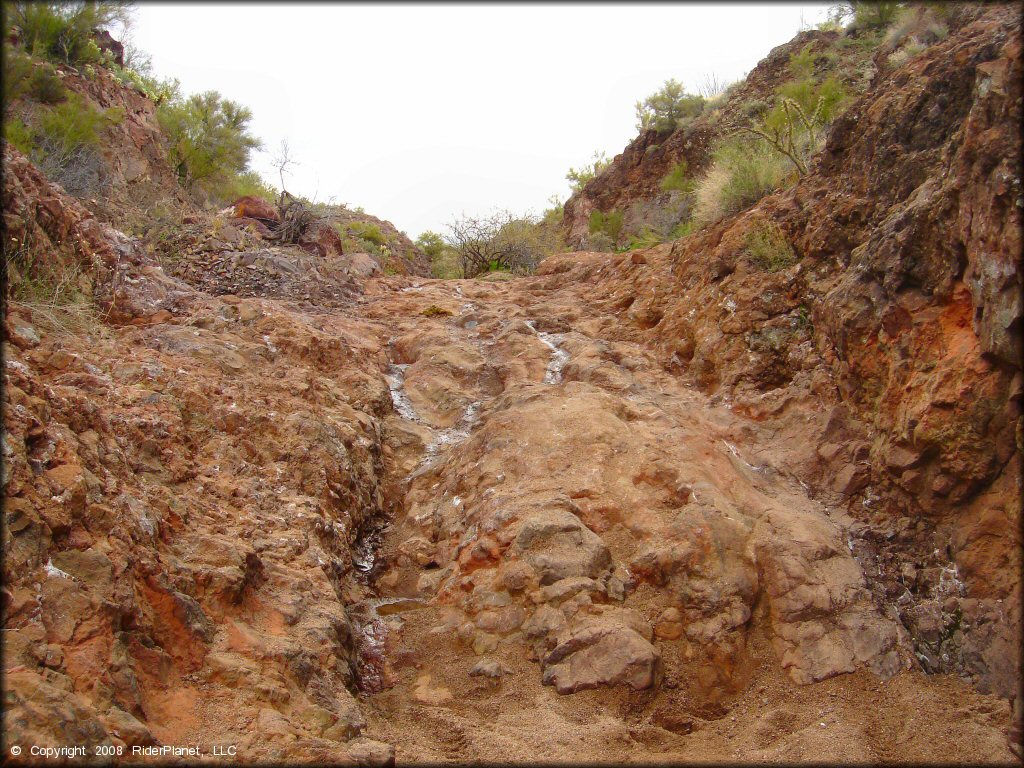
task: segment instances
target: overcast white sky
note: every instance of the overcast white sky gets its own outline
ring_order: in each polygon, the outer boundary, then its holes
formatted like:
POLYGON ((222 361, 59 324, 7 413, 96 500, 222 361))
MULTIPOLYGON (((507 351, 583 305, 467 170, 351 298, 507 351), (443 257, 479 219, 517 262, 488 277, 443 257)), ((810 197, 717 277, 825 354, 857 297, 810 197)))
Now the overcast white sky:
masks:
MULTIPOLYGON (((151 56, 156 75, 178 77, 186 93, 213 89, 253 110, 252 130, 272 152, 285 137, 300 164, 285 181, 290 191, 324 201, 330 198, 388 220, 414 238, 428 228, 440 232, 455 215, 505 209, 541 213, 552 194, 567 198, 566 171, 588 162, 596 149, 617 155, 636 134, 634 104, 674 76, 694 91, 708 73, 730 82, 743 76, 774 47, 794 37, 803 21, 811 26, 825 17, 827 4, 418 5, 294 4, 138 4, 131 38, 151 56)), ((258 153, 253 165, 278 186, 268 153, 258 153)))

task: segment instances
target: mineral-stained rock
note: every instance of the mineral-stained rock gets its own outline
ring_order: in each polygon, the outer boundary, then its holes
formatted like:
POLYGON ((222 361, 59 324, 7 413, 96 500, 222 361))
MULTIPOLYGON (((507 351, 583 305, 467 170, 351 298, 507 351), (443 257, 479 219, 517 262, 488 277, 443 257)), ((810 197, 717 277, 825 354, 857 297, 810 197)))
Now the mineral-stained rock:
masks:
POLYGON ((502 678, 504 674, 504 669, 499 661, 491 658, 482 658, 475 663, 468 673, 471 677, 481 676, 496 680, 502 678))
POLYGON ((539 573, 541 585, 547 585, 571 577, 599 578, 610 565, 610 555, 604 542, 581 522, 577 516, 566 510, 555 508, 531 515, 522 522, 515 540, 514 547, 519 556, 539 573))
POLYGON ((366 738, 358 738, 346 744, 345 748, 349 756, 354 759, 357 765, 369 768, 387 768, 395 764, 395 750, 394 746, 386 743, 366 738))
POLYGON ((276 224, 280 222, 280 215, 276 207, 265 200, 252 196, 244 196, 234 201, 230 207, 232 216, 238 218, 249 218, 276 224))
POLYGON ((639 690, 659 684, 661 675, 661 658, 657 649, 635 631, 622 623, 602 617, 593 617, 574 622, 557 634, 554 640, 554 647, 543 659, 543 684, 554 685, 559 693, 566 694, 589 688, 623 684, 639 690))

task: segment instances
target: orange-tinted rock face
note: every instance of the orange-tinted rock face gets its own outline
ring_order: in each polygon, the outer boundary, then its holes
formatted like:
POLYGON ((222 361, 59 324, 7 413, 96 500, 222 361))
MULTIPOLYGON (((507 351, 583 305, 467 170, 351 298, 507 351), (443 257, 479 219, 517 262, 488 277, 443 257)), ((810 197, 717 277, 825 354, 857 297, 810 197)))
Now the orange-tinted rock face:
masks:
MULTIPOLYGON (((845 496, 852 512, 893 540, 891 598, 904 590, 895 562, 941 560, 971 574, 967 589, 987 594, 997 580, 1005 607, 992 601, 975 629, 991 621, 1019 624, 1017 600, 1020 540, 1018 532, 1021 316, 1020 177, 1020 28, 1016 13, 997 6, 906 65, 878 76, 868 93, 835 122, 817 165, 793 190, 770 196, 747 212, 669 246, 656 247, 643 261, 621 256, 551 259, 541 269, 555 280, 593 283, 595 298, 626 321, 612 331, 619 338, 644 340, 658 350, 665 364, 751 418, 777 423, 796 437, 805 418, 804 440, 786 447, 820 493, 845 496), (774 274, 761 271, 744 256, 743 234, 765 217, 783 226, 802 261, 774 274), (981 508, 993 510, 980 524, 981 508), (819 406, 842 404, 822 413, 819 406)), ((970 668, 984 686, 1010 693, 1015 675, 978 673, 979 665, 964 658, 950 665, 970 668)), ((907 586, 925 596, 938 588, 927 576, 907 586)))

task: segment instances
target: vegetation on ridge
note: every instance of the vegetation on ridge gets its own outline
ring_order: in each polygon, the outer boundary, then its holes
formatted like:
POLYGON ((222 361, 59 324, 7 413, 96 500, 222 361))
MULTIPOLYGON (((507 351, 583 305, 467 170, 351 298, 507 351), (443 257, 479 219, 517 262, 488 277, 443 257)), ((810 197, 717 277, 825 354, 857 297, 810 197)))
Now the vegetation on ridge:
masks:
POLYGON ((651 245, 682 236, 750 206, 769 193, 793 183, 808 172, 814 156, 821 149, 829 126, 870 82, 878 66, 899 66, 948 34, 949 6, 940 3, 848 2, 832 5, 828 20, 818 27, 834 36, 818 36, 790 55, 785 79, 769 94, 758 94, 741 82, 728 85, 710 76, 698 94, 688 94, 680 82, 669 79, 659 91, 636 103, 639 130, 658 131, 657 145, 645 137, 643 150, 658 157, 669 149, 670 162, 653 197, 650 192, 589 212, 588 233, 582 247, 595 250, 620 250, 651 245), (692 144, 692 137, 700 135, 699 144, 692 144), (672 136, 681 131, 683 142, 672 136), (877 51, 885 55, 880 65, 877 51))

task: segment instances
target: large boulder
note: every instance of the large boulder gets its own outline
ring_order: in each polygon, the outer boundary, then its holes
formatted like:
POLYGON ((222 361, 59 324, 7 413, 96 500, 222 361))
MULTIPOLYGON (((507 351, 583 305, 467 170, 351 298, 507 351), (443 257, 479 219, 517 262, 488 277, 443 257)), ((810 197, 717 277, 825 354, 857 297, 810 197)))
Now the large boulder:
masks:
POLYGON ((597 578, 611 566, 611 558, 607 547, 600 537, 587 528, 574 513, 560 509, 551 509, 531 515, 522 521, 513 546, 516 553, 539 573, 541 585, 548 585, 570 577, 582 577, 597 578))
POLYGON ((339 234, 333 227, 322 221, 314 221, 299 238, 298 245, 307 252, 324 258, 343 254, 343 245, 339 234))
POLYGON ((871 599, 862 570, 841 538, 839 529, 825 518, 791 511, 782 512, 772 510, 760 520, 753 534, 753 546, 762 572, 764 587, 768 595, 774 635, 773 644, 783 666, 797 683, 810 683, 867 666, 881 676, 888 677, 898 672, 901 665, 896 647, 898 638, 896 624, 880 615, 871 599))
POLYGON ((542 683, 554 686, 559 693, 566 694, 601 686, 628 685, 634 689, 641 690, 659 684, 662 672, 661 656, 657 649, 634 628, 612 616, 586 616, 561 630, 555 637, 553 649, 543 659, 544 670, 542 683))
POLYGON ((252 196, 243 196, 232 203, 229 210, 234 218, 249 218, 265 222, 280 223, 280 215, 275 206, 265 200, 252 196))

